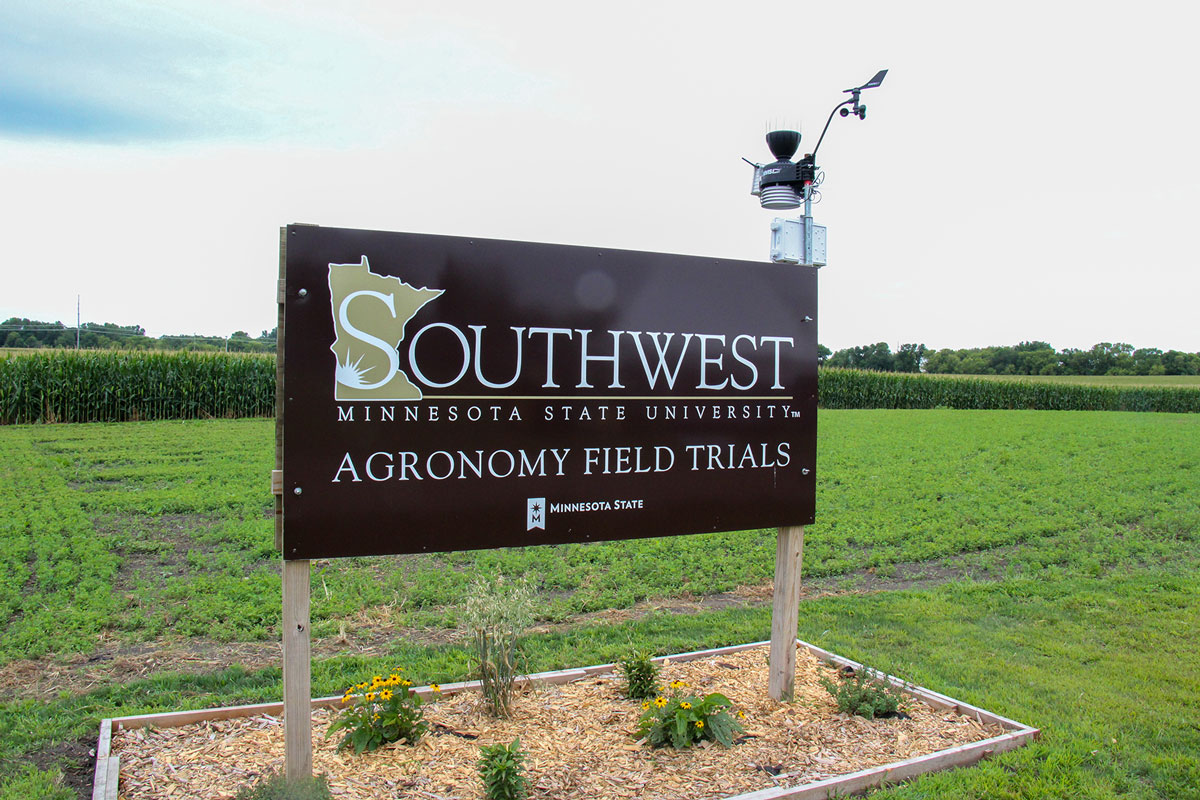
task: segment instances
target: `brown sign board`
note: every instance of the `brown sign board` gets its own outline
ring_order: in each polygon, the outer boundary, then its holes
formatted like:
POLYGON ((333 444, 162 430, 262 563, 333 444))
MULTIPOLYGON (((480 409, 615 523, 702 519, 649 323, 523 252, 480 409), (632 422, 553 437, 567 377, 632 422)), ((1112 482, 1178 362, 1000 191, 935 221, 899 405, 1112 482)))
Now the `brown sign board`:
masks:
POLYGON ((649 537, 810 524, 815 512, 817 270, 788 265, 570 246, 294 225, 287 228, 283 369, 283 556, 292 559, 426 552, 649 537))

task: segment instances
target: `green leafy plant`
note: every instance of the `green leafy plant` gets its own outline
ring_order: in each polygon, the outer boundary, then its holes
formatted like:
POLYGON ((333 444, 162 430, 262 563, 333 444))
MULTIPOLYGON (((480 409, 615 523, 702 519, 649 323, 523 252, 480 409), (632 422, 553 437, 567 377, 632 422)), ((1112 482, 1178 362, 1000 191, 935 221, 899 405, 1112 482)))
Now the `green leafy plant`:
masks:
POLYGON ((857 670, 844 670, 839 672, 837 683, 824 676, 820 679, 822 685, 836 701, 839 712, 854 714, 869 719, 894 713, 898 710, 904 696, 900 691, 875 675, 865 667, 857 670))
POLYGON ((305 779, 289 780, 281 773, 269 773, 253 785, 242 787, 234 797, 234 800, 332 800, 333 796, 324 775, 319 775, 305 779))
POLYGON ((478 770, 484 785, 485 797, 489 800, 521 800, 527 796, 528 782, 524 772, 524 763, 525 753, 521 750, 519 737, 509 745, 499 744, 481 747, 481 756, 477 764, 478 770))
POLYGON ((337 748, 353 747, 356 754, 376 749, 388 743, 404 740, 409 744, 415 744, 429 727, 423 718, 422 699, 411 689, 412 681, 402 677, 398 668, 386 678, 376 674, 369 683, 365 681, 348 687, 341 701, 347 706, 326 732, 327 737, 340 730, 346 731, 337 748))
MULTIPOLYGON (((661 695, 652 700, 645 700, 642 705, 643 713, 639 720, 635 738, 646 740, 653 747, 669 745, 678 749, 689 747, 703 740, 714 741, 726 747, 732 746, 734 738, 743 728, 731 712, 732 702, 721 693, 711 693, 702 697, 682 692, 687 684, 675 680, 670 686, 673 694, 669 697, 661 695)), ((744 714, 739 711, 736 716, 744 719, 744 714)))
POLYGON ((475 671, 481 685, 481 691, 491 713, 499 717, 509 717, 517 678, 520 672, 519 663, 518 638, 532 622, 535 594, 527 579, 511 580, 501 577, 490 580, 485 578, 477 579, 472 585, 463 611, 463 622, 472 633, 475 647, 475 671))
POLYGON ((657 683, 660 667, 653 661, 649 651, 641 650, 636 650, 619 663, 619 668, 626 683, 626 696, 635 699, 653 698, 659 694, 659 688, 657 683))

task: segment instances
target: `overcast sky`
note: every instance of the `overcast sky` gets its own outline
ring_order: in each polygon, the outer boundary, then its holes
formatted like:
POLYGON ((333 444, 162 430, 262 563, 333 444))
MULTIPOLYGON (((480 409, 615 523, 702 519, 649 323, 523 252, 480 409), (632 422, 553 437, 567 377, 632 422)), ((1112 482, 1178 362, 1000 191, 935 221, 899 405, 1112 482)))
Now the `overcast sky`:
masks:
POLYGON ((814 217, 829 230, 829 266, 820 270, 820 341, 835 349, 876 341, 959 348, 1041 339, 1059 348, 1114 342, 1200 352, 1197 237, 1200 113, 1194 100, 1195 22, 1179 3, 927 3, 393 2, 326 3, 159 0, 5 0, 0 6, 0 315, 73 322, 78 294, 84 321, 142 324, 150 334, 258 332, 274 327, 279 225, 293 222, 766 260, 771 217, 749 194, 751 169, 739 159, 770 160, 762 137, 770 122, 799 123, 809 150, 842 92, 887 67, 884 86, 864 93, 867 120, 835 118, 819 155, 826 178, 814 217))

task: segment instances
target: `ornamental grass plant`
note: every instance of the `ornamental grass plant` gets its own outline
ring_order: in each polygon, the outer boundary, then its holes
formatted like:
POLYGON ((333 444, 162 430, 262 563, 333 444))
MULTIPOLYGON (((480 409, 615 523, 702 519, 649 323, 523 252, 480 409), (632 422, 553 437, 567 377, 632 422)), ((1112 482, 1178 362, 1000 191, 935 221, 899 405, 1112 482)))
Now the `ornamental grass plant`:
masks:
POLYGON ((481 684, 481 691, 490 712, 497 717, 509 718, 521 661, 518 646, 518 639, 533 622, 535 593, 527 578, 511 580, 502 577, 478 578, 472 585, 463 612, 464 623, 472 636, 474 647, 474 671, 481 684))

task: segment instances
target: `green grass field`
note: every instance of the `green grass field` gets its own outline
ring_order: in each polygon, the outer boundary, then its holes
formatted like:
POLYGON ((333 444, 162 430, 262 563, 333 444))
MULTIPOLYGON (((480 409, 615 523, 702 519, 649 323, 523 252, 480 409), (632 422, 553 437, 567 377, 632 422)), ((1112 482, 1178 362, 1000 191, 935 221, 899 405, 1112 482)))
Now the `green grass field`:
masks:
MULTIPOLYGON (((1199 797, 1200 775, 1200 550, 1200 418, 1190 415, 1083 412, 920 411, 823 411, 820 416, 818 522, 806 532, 804 575, 813 595, 801 605, 802 638, 1045 730, 1041 742, 973 769, 929 777, 882 794, 900 797, 1199 797)), ((10 699, 0 703, 0 798, 77 795, 99 717, 278 699, 279 577, 269 516, 272 422, 265 420, 0 428, 0 606, 4 608, 0 669, 10 699), (89 662, 112 667, 154 653, 216 653, 213 664, 163 657, 156 669, 89 671, 89 662), (60 768, 69 786, 52 787, 60 768)), ((450 635, 470 577, 479 571, 533 575, 543 596, 543 631, 526 640, 532 670, 617 660, 634 642, 662 653, 768 638, 771 612, 755 592, 717 595, 770 582, 774 557, 773 530, 629 542, 318 562, 313 567, 314 693, 334 693, 362 672, 400 659, 426 681, 464 678, 469 657, 450 635)))

